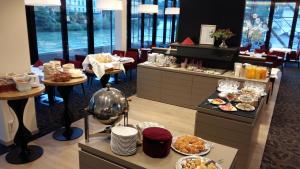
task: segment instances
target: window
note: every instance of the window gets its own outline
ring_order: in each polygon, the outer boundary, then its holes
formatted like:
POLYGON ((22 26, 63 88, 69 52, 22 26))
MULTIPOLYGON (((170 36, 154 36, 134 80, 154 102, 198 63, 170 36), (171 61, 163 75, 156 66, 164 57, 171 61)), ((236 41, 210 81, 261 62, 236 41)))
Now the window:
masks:
MULTIPOLYGON (((172 16, 174 15, 166 15, 167 19, 166 22, 167 20, 166 27, 166 42, 164 43, 169 44, 171 42, 172 30, 172 16)), ((172 7, 173 5, 173 0, 166 0, 168 1, 167 6, 168 7, 172 7)))
POLYGON ((101 11, 95 10, 94 15, 94 41, 95 53, 106 52, 111 52, 115 47, 115 31, 114 12, 110 11, 101 11))
MULTIPOLYGON (((172 7, 174 2, 179 6, 179 0, 157 0, 159 11, 157 15, 156 25, 156 29, 153 28, 153 20, 155 17, 151 14, 142 14, 138 12, 138 6, 143 2, 140 0, 131 0, 131 13, 128 17, 131 26, 130 35, 130 42, 128 45, 129 48, 140 48, 142 44, 144 48, 145 47, 151 47, 153 43, 157 46, 165 46, 171 42, 171 39, 175 39, 174 37, 176 33, 177 28, 178 16, 173 16, 177 19, 173 20, 171 15, 165 15, 165 7, 172 7), (175 28, 172 27, 174 21, 175 23, 175 28), (156 41, 152 43, 152 39, 156 39, 156 41), (174 29, 174 33, 172 36, 172 29, 174 29), (144 27, 143 31, 140 27, 144 27), (156 37, 154 38, 153 37, 156 33, 156 37), (145 24, 141 26, 142 22, 145 24)), ((142 4, 152 4, 155 2, 152 0, 145 0, 142 4)))
POLYGON ((297 23, 296 25, 294 37, 293 44, 292 48, 295 50, 298 50, 300 47, 300 14, 299 12, 297 19, 297 23))
POLYGON ((132 0, 131 3, 131 19, 130 17, 131 23, 131 48, 139 48, 141 43, 141 29, 140 31, 141 23, 141 15, 138 11, 138 5, 142 4, 141 3, 141 0, 132 0))
POLYGON ((58 7, 35 7, 35 13, 36 31, 38 50, 39 59, 43 61, 44 62, 46 62, 53 59, 58 57, 62 58, 63 54, 62 53, 63 50, 62 45, 61 28, 60 19, 60 8, 58 7))
POLYGON ((159 14, 158 12, 157 19, 157 30, 156 43, 158 47, 160 45, 163 44, 164 27, 164 20, 165 4, 165 0, 158 0, 159 14))
POLYGON ((79 10, 79 4, 80 0, 75 0, 74 3, 75 4, 74 9, 76 10, 72 10, 71 5, 71 4, 66 3, 67 19, 68 34, 69 54, 70 60, 74 60, 74 56, 77 54, 87 55, 85 54, 89 53, 87 51, 88 44, 87 43, 87 24, 86 13, 79 10))
MULTIPOLYGON (((153 14, 144 14, 145 17, 144 22, 144 47, 150 47, 152 45, 152 41, 153 25, 153 14)), ((153 0, 145 0, 145 4, 153 4, 153 0)))
POLYGON ((280 47, 287 48, 289 44, 289 41, 291 33, 293 19, 295 7, 295 3, 275 3, 275 8, 273 21, 272 26, 272 30, 270 42, 270 47, 280 47))
POLYGON ((271 1, 262 1, 246 0, 246 5, 244 19, 243 33, 242 35, 241 46, 247 46, 248 44, 252 44, 252 48, 257 48, 264 44, 264 43, 266 39, 267 28, 270 10, 271 1))

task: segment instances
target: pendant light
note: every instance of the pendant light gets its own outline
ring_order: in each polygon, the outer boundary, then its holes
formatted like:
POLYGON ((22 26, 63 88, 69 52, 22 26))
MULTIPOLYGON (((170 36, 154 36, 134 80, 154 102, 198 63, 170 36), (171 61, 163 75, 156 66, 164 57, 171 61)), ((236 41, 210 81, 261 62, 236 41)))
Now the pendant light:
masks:
POLYGON ((30 6, 61 6, 61 1, 59 0, 25 0, 25 5, 30 6))
POLYGON ((176 7, 167 7, 169 8, 165 8, 165 14, 168 15, 179 15, 180 13, 180 8, 176 7))
POLYGON ((152 14, 158 13, 158 5, 150 4, 142 4, 138 6, 138 11, 139 13, 152 14))
POLYGON ((110 10, 108 11, 122 10, 122 1, 120 0, 97 0, 96 8, 100 10, 110 10))

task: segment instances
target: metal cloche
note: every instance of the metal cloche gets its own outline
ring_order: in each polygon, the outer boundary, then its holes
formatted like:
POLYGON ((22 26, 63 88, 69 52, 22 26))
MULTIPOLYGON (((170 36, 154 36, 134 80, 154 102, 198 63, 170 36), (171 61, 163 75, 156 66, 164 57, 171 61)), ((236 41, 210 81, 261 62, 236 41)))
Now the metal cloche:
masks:
POLYGON ((89 103, 88 110, 89 113, 94 115, 95 118, 101 123, 107 125, 113 125, 121 120, 122 116, 127 114, 129 107, 128 102, 126 98, 122 92, 117 89, 111 87, 110 84, 107 84, 107 87, 101 89, 95 93, 94 94, 91 99, 89 103))

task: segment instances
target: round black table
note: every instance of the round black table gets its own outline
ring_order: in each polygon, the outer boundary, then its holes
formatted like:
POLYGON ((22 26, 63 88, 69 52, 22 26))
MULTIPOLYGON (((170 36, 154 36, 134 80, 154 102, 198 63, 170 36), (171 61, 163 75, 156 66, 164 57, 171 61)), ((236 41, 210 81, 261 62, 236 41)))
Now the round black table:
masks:
POLYGON ((80 128, 75 127, 71 127, 71 126, 73 119, 73 115, 71 111, 70 113, 69 106, 69 97, 72 90, 75 85, 78 85, 83 83, 86 82, 87 78, 85 75, 84 77, 71 79, 70 81, 64 82, 55 82, 51 80, 43 80, 43 81, 46 86, 57 87, 58 92, 59 92, 63 99, 64 103, 64 127, 59 129, 54 132, 53 137, 55 139, 59 141, 66 141, 73 140, 78 138, 83 134, 83 130, 80 128))
POLYGON ((23 121, 24 111, 26 105, 28 101, 28 98, 37 96, 41 94, 45 89, 44 85, 39 87, 35 88, 25 92, 13 91, 0 93, 0 100, 7 100, 8 105, 13 109, 17 117, 19 124, 14 140, 16 147, 11 150, 6 156, 6 159, 8 163, 15 164, 23 164, 34 161, 35 160, 39 158, 43 154, 43 150, 40 146, 32 145, 28 145, 28 144, 30 140, 31 133, 25 126, 23 121))

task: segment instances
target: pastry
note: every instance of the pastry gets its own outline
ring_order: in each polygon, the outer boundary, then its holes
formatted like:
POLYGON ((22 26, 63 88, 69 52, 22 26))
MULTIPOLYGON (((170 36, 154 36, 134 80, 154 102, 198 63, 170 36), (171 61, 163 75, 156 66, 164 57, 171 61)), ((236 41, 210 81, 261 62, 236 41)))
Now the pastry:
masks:
POLYGON ((189 135, 184 135, 186 136, 181 136, 176 139, 175 143, 173 143, 174 148, 175 148, 179 151, 184 153, 193 154, 197 154, 205 150, 205 141, 198 137, 189 135))

